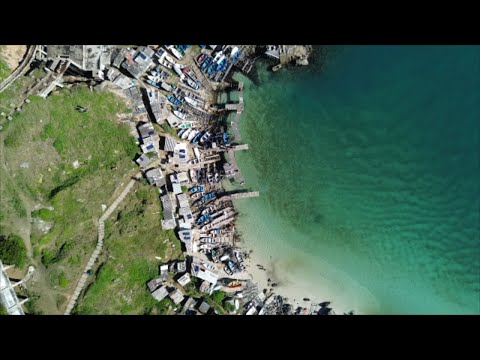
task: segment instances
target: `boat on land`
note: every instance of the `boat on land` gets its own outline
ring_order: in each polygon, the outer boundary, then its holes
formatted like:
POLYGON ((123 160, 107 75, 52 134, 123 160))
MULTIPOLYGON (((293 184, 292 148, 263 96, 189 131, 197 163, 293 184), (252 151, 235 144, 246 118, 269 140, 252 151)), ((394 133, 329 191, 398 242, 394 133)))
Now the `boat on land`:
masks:
POLYGON ((185 66, 186 65, 182 65, 177 63, 173 66, 175 72, 176 72, 181 78, 183 74, 184 75, 182 71, 182 70, 185 66))
POLYGON ((175 116, 176 116, 182 120, 186 120, 187 116, 187 114, 178 110, 174 110, 173 112, 175 116))
POLYGON ((195 100, 191 98, 186 96, 184 99, 185 99, 185 100, 188 104, 194 106, 192 107, 196 107, 198 106, 198 102, 195 100))

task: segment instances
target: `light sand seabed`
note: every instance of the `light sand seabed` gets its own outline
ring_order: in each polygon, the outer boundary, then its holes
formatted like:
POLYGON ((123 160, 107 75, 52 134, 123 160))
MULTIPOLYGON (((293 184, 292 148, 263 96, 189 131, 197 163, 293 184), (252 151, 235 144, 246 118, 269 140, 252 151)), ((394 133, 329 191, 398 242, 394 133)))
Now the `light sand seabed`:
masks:
POLYGON ((312 304, 328 301, 336 314, 342 314, 354 310, 355 314, 372 314, 379 313, 380 306, 374 297, 368 290, 346 275, 319 259, 301 252, 295 248, 287 249, 284 245, 274 251, 268 247, 268 239, 263 239, 266 243, 262 244, 250 242, 254 237, 243 234, 245 239, 237 245, 244 251, 254 250, 246 262, 247 272, 252 280, 258 284, 260 292, 264 289, 272 289, 271 282, 279 285, 273 288, 273 292, 286 298, 295 308, 299 306, 309 308, 312 304), (301 265, 292 267, 291 258, 296 258, 296 263, 301 265), (262 265, 265 270, 258 269, 257 264, 262 265), (302 301, 308 297, 311 301, 302 301), (321 275, 326 274, 328 278, 321 275))

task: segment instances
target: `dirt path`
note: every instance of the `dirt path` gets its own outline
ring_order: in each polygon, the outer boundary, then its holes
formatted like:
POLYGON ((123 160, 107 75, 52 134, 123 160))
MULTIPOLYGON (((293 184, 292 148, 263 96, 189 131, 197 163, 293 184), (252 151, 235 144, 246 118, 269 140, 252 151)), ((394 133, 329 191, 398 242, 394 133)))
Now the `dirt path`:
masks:
POLYGON ((94 251, 89 260, 75 289, 73 294, 70 298, 65 311, 64 315, 69 315, 75 306, 78 298, 81 292, 85 286, 88 278, 88 271, 92 268, 100 253, 103 247, 104 233, 104 223, 108 218, 116 209, 121 202, 123 201, 135 184, 141 177, 141 173, 139 171, 134 177, 127 185, 120 194, 100 218, 98 222, 98 239, 97 246, 94 251))

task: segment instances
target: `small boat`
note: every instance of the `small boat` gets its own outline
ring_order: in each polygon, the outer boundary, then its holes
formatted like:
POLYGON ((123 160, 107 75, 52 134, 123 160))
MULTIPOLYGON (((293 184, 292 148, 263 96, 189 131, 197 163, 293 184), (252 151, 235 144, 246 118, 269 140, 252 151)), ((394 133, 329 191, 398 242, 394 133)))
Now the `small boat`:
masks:
POLYGON ((206 142, 211 136, 211 134, 207 131, 200 139, 200 144, 202 144, 206 142))
POLYGON ((206 224, 208 225, 204 225, 201 229, 203 231, 209 230, 213 225, 211 224, 206 224))
POLYGON ((147 80, 146 80, 148 84, 158 89, 160 89, 160 84, 156 83, 156 82, 149 79, 147 80))
POLYGON ((161 82, 160 81, 160 80, 159 76, 147 75, 148 80, 146 81, 148 82, 149 79, 150 80, 157 83, 161 82))
POLYGON ((191 161, 190 159, 188 163, 192 165, 195 165, 199 163, 199 160, 197 159, 192 159, 191 161))
POLYGON ((200 54, 197 59, 198 64, 201 65, 206 58, 206 54, 200 54))
POLYGON ((173 65, 173 64, 165 60, 161 60, 163 61, 159 61, 160 64, 168 69, 172 69, 173 65))
POLYGON ((198 106, 198 102, 193 99, 189 97, 185 97, 185 100, 186 102, 194 107, 198 106))
POLYGON ((199 249, 208 250, 213 249, 211 248, 215 245, 214 244, 210 244, 204 243, 205 244, 201 244, 199 247, 199 249))
POLYGON ((169 63, 172 65, 175 65, 176 63, 176 62, 172 57, 167 54, 166 53, 164 59, 169 63))
MULTIPOLYGON (((201 130, 194 138, 192 141, 192 144, 197 144, 201 138, 203 133, 201 130)), ((195 149, 197 149, 196 146, 195 149)))
POLYGON ((195 193, 191 195, 191 198, 194 200, 199 199, 202 195, 202 193, 198 192, 199 193, 195 193))
POLYGON ((177 134, 180 138, 183 134, 187 129, 188 128, 182 128, 177 134))
POLYGON ((169 49, 174 56, 178 59, 181 60, 183 57, 183 55, 172 45, 169 49))
POLYGON ((169 92, 173 90, 172 86, 169 84, 163 81, 162 83, 161 81, 161 88, 162 88, 167 91, 169 92))
POLYGON ((201 212, 202 215, 211 213, 212 212, 216 210, 218 208, 214 205, 213 205, 209 207, 208 207, 201 212))
POLYGON ((183 128, 187 129, 193 127, 194 123, 195 122, 189 121, 185 122, 183 122, 178 125, 178 128, 182 128, 183 130, 183 128))
POLYGON ((192 168, 189 172, 190 178, 192 182, 192 183, 196 183, 197 181, 196 171, 193 169, 192 168))
POLYGON ((198 82, 193 80, 189 77, 185 79, 186 82, 192 89, 197 90, 201 87, 200 86, 198 82))
POLYGON ((230 137, 228 133, 226 131, 223 135, 223 139, 224 143, 225 146, 229 146, 230 144, 230 137))
POLYGON ((189 128, 182 134, 181 139, 183 140, 187 139, 188 136, 192 130, 192 128, 189 128))
POLYGON ((198 132, 198 130, 193 130, 189 135, 187 139, 188 142, 189 140, 189 142, 195 137, 198 132))
POLYGON ((216 270, 216 267, 212 264, 203 262, 202 265, 207 269, 212 271, 216 270))
POLYGON ((201 225, 205 222, 209 220, 210 218, 209 214, 204 214, 206 215, 202 215, 197 221, 197 225, 201 225))
POLYGON ((200 242, 205 243, 215 243, 217 242, 216 239, 209 237, 204 237, 206 238, 202 238, 201 237, 200 242))
POLYGON ((212 235, 218 235, 222 233, 222 230, 220 229, 213 229, 208 232, 212 235))
POLYGON ((232 288, 241 287, 242 285, 241 281, 235 280, 227 284, 227 287, 232 288))
POLYGON ((175 72, 181 77, 183 74, 182 70, 185 66, 186 65, 182 65, 177 63, 173 66, 175 72))
POLYGON ((230 54, 231 55, 229 56, 233 58, 235 54, 239 51, 239 49, 236 45, 232 50, 230 54))
POLYGON ((189 77, 194 81, 198 81, 198 80, 195 73, 189 68, 185 67, 183 70, 183 73, 189 77))
POLYGON ((200 193, 204 191, 205 190, 204 186, 200 185, 195 187, 194 187, 190 189, 190 192, 193 193, 200 193))
POLYGON ((175 116, 176 116, 182 120, 186 120, 187 114, 183 112, 176 110, 173 111, 173 112, 175 116))

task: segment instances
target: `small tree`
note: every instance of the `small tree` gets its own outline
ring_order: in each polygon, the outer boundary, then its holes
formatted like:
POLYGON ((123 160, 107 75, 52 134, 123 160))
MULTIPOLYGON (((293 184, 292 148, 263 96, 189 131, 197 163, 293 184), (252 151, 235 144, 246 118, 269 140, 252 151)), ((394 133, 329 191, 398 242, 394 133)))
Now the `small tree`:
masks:
POLYGON ((214 302, 218 304, 222 304, 222 300, 223 301, 225 297, 225 293, 221 291, 214 291, 211 296, 211 298, 214 302))

